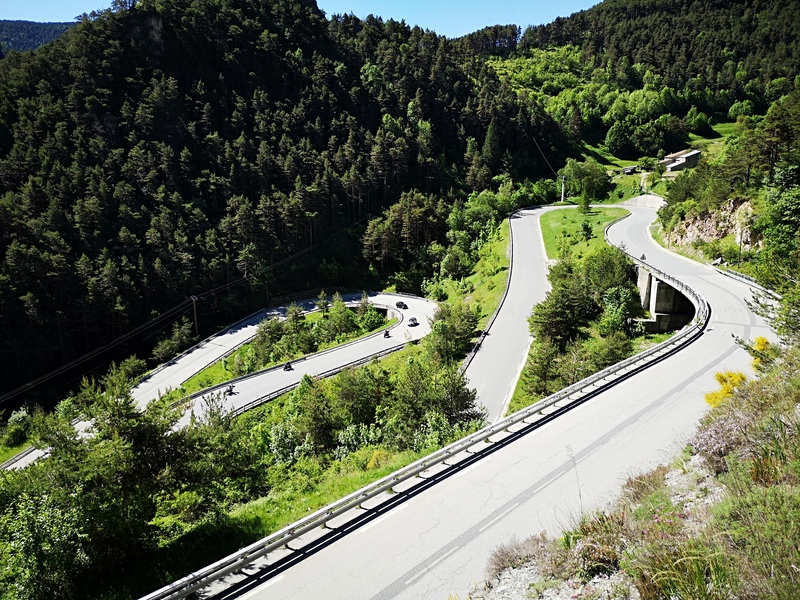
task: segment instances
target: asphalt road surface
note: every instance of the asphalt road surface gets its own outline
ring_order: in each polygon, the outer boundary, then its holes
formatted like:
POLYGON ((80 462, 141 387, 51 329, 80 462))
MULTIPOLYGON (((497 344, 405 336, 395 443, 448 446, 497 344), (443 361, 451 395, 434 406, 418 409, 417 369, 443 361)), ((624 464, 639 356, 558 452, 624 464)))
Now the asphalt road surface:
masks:
MULTIPOLYGON (((386 293, 370 293, 370 302, 379 307, 385 307, 399 317, 398 323, 390 329, 390 337, 385 338, 382 332, 339 346, 330 350, 311 355, 306 359, 292 362, 292 370, 286 372, 280 367, 235 383, 233 395, 224 395, 225 407, 235 410, 257 399, 299 382, 304 375, 316 376, 354 362, 359 361, 410 341, 421 339, 430 332, 430 323, 437 306, 435 302, 422 298, 386 293), (396 301, 403 301, 408 305, 408 309, 396 309, 396 301), (409 323, 412 316, 417 319, 418 324, 412 327, 409 323)), ((201 415, 206 407, 204 396, 196 400, 191 411, 188 411, 179 424, 187 422, 191 414, 201 415)), ((355 300, 358 295, 344 300, 355 300)))
MULTIPOLYGON (((311 356, 306 360, 296 361, 293 371, 272 370, 236 384, 234 394, 225 396, 226 407, 235 409, 288 385, 298 383, 304 374, 315 375, 376 354, 396 345, 422 338, 430 332, 429 319, 433 317, 437 304, 429 300, 407 295, 369 292, 369 299, 372 304, 386 308, 400 319, 391 329, 389 338, 384 338, 381 332, 311 356), (407 309, 396 309, 396 302, 401 300, 407 304, 407 309), (409 326, 410 316, 416 317, 419 325, 409 326)), ((176 388, 203 369, 217 361, 233 349, 249 341, 255 336, 258 324, 268 316, 283 316, 286 306, 257 312, 206 340, 169 362, 146 377, 131 391, 140 408, 170 389, 176 388)), ((36 450, 23 456, 7 468, 23 468, 46 455, 46 451, 36 450)), ((193 413, 199 416, 203 413, 205 405, 201 397, 179 422, 179 426, 186 424, 193 413)), ((314 299, 296 303, 306 311, 315 310, 314 299)), ((342 298, 350 305, 359 301, 361 294, 349 294, 342 298)), ((89 430, 89 423, 82 422, 75 425, 78 430, 84 432, 89 430)))
MULTIPOLYGON (((464 598, 471 586, 481 584, 492 549, 505 542, 545 530, 554 535, 575 524, 581 512, 603 507, 614 498, 626 477, 670 461, 691 434, 705 409, 704 394, 717 387, 713 374, 726 368, 750 373, 750 356, 735 343, 734 336, 750 339, 758 335, 772 336, 766 324, 748 310, 745 300, 751 297, 751 289, 708 268, 663 250, 649 238, 646 226, 656 218, 653 208, 629 207, 633 214, 611 228, 609 234, 614 243, 624 242, 629 251, 698 290, 713 307, 706 333, 688 347, 580 405, 573 410, 477 460, 467 456, 458 467, 439 467, 422 479, 398 486, 394 495, 375 500, 339 518, 329 530, 320 530, 292 543, 292 548, 275 552, 240 574, 209 590, 214 598, 349 599, 446 599, 450 595, 464 598)), ((525 319, 532 303, 529 295, 513 288, 519 283, 533 294, 540 293, 536 277, 545 269, 535 241, 539 211, 526 211, 514 223, 514 276, 503 311, 515 311, 510 327, 527 331, 525 319), (530 242, 523 253, 523 240, 530 242)), ((518 348, 505 345, 499 328, 487 338, 498 343, 497 350, 485 345, 480 352, 490 362, 473 377, 485 404, 506 399, 508 384, 495 390, 492 383, 479 381, 491 367, 519 366, 518 348)), ((512 343, 527 346, 522 335, 512 343)))
POLYGON ((534 305, 543 300, 548 289, 546 259, 539 231, 538 215, 547 209, 538 208, 520 211, 511 216, 510 224, 513 247, 511 274, 506 298, 486 338, 465 372, 471 386, 476 389, 479 401, 487 408, 489 423, 494 422, 502 416, 509 402, 526 357, 531 340, 527 323, 527 319, 534 305))

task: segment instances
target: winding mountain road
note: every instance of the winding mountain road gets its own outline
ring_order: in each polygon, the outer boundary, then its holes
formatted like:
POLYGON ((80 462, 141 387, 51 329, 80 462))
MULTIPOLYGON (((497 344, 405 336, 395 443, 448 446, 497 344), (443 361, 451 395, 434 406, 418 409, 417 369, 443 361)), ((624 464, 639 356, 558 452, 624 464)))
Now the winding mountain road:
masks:
MULTIPOLYGON (((331 349, 311 355, 304 359, 292 362, 293 370, 285 371, 280 367, 259 373, 236 382, 234 394, 225 396, 225 404, 228 409, 237 410, 261 398, 298 383, 304 375, 317 376, 355 362, 364 360, 410 341, 420 340, 430 332, 429 320, 433 318, 437 306, 435 302, 419 297, 387 293, 368 293, 370 303, 378 307, 387 309, 399 317, 399 322, 389 329, 391 337, 385 338, 381 331, 331 349), (409 307, 405 309, 396 308, 396 301, 403 301, 409 307), (414 326, 408 325, 412 316, 417 319, 418 324, 414 326)), ((201 397, 195 400, 193 408, 185 414, 179 425, 187 423, 191 413, 198 414, 203 412, 205 406, 201 397)), ((351 295, 343 298, 348 304, 357 302, 361 295, 351 295)), ((313 308, 313 304, 302 308, 309 310, 313 308)))
MULTIPOLYGON (((320 529, 252 564, 250 568, 208 589, 203 597, 249 600, 253 598, 406 599, 464 597, 471 586, 480 584, 492 550, 503 543, 544 530, 554 535, 575 523, 582 511, 598 508, 613 499, 626 477, 669 460, 680 449, 707 408, 703 395, 716 387, 714 372, 726 369, 750 372, 750 356, 736 344, 734 337, 772 336, 767 324, 748 309, 749 287, 727 278, 712 269, 662 250, 649 236, 646 229, 656 216, 653 207, 628 205, 632 214, 609 229, 609 238, 638 256, 645 253, 648 263, 672 275, 700 292, 712 306, 711 318, 702 336, 683 350, 595 396, 569 412, 477 460, 466 455, 456 466, 435 468, 418 480, 398 485, 391 496, 377 498, 338 518, 329 529, 320 529)), ((534 302, 544 296, 545 261, 538 238, 538 217, 545 209, 524 210, 511 222, 514 244, 513 268, 508 295, 489 336, 467 372, 492 416, 499 414, 517 378, 507 379, 509 372, 517 373, 528 342, 525 318, 534 302)))
MULTIPOLYGON (((356 361, 363 360, 404 343, 421 339, 430 332, 430 321, 438 304, 424 298, 400 294, 369 292, 370 304, 386 309, 399 317, 398 323, 390 328, 391 336, 385 339, 381 333, 373 334, 316 354, 296 362, 294 370, 284 371, 279 368, 255 374, 237 383, 235 394, 224 397, 226 408, 235 410, 264 396, 298 383, 304 374, 315 376, 356 361), (409 308, 400 310, 396 306, 397 301, 404 301, 409 308), (408 326, 411 315, 419 321, 417 326, 408 326)), ((254 337, 259 323, 267 317, 284 316, 286 305, 270 309, 259 311, 212 336, 147 375, 132 391, 133 398, 141 409, 161 394, 175 388, 254 337)), ((5 468, 22 469, 48 454, 45 450, 34 449, 21 454, 14 460, 8 462, 5 468)), ((200 396, 177 425, 182 426, 187 424, 193 412, 198 415, 204 411, 205 405, 200 396)), ((305 311, 315 310, 315 300, 311 299, 296 303, 305 311)), ((361 294, 347 294, 342 299, 349 305, 355 305, 361 298, 361 294)), ((78 422, 75 427, 80 431, 88 431, 90 423, 78 422)))

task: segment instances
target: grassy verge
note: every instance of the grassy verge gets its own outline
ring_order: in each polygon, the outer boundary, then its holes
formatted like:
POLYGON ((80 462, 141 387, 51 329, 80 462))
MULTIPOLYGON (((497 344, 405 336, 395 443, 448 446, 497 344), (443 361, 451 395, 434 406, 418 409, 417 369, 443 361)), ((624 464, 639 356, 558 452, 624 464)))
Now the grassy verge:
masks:
MULTIPOLYGON (((238 348, 232 355, 210 365, 188 380, 176 391, 178 395, 187 395, 230 380, 238 376, 230 368, 237 355, 244 356, 251 344, 247 343, 238 348)), ((321 345, 317 351, 327 350, 367 336, 396 324, 397 319, 391 319, 382 327, 373 331, 358 334, 341 341, 321 345)), ((312 312, 305 316, 306 323, 312 324, 322 318, 322 312, 312 312)), ((285 362, 284 360, 263 365, 259 370, 265 369, 276 366, 285 362)), ((303 356, 295 356, 290 360, 295 360, 303 356)))
POLYGON ((631 355, 637 354, 657 345, 667 340, 673 336, 675 332, 665 332, 667 333, 646 334, 636 337, 633 341, 633 350, 631 355))
POLYGON ((162 572, 152 579, 171 580, 184 575, 269 535, 385 476, 421 458, 430 451, 415 452, 409 451, 391 452, 381 447, 365 447, 341 461, 334 461, 323 471, 318 463, 309 462, 286 473, 284 483, 273 488, 267 496, 241 505, 213 522, 203 524, 160 549, 151 568, 153 573, 162 572), (164 565, 168 565, 166 578, 163 573, 164 565))
POLYGON ((444 293, 444 302, 453 303, 463 302, 476 303, 480 306, 481 312, 477 327, 480 330, 485 326, 497 308, 504 293, 507 280, 510 261, 508 253, 508 246, 510 237, 508 220, 504 220, 490 238, 481 248, 479 252, 480 256, 470 275, 459 281, 448 279, 439 280, 439 287, 444 293))
POLYGON ((15 446, 8 446, 4 444, 0 444, 0 463, 4 462, 9 459, 15 456, 30 446, 30 442, 26 440, 20 444, 15 446))
POLYGON ((568 243, 572 250, 572 257, 579 259, 605 245, 604 230, 607 224, 627 214, 626 209, 594 207, 586 214, 581 213, 578 209, 565 209, 547 212, 540 217, 540 225, 548 259, 557 259, 559 252, 559 244, 568 243), (591 233, 584 233, 584 223, 588 223, 591 228, 591 233))

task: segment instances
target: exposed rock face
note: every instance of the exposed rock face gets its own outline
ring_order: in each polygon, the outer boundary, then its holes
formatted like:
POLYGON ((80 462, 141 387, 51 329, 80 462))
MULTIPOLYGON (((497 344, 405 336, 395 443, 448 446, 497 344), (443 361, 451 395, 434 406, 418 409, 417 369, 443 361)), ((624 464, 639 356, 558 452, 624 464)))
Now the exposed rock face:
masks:
POLYGON ((761 245, 761 241, 756 239, 751 229, 753 213, 753 209, 750 201, 738 202, 731 199, 716 211, 699 216, 694 215, 688 216, 668 235, 670 244, 689 245, 696 241, 709 242, 733 234, 737 242, 741 241, 743 250, 750 250, 761 245))

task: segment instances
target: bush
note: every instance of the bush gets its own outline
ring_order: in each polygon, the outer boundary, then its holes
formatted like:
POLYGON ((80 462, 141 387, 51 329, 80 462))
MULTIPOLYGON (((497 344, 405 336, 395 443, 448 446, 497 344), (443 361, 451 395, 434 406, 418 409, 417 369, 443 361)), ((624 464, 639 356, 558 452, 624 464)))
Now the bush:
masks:
POLYGON ((685 540, 670 538, 647 546, 623 562, 623 570, 633 578, 642 600, 659 600, 663 598, 671 598, 691 600, 727 600, 733 596, 733 591, 736 586, 736 578, 724 550, 716 544, 701 539, 685 540))
POLYGON ((733 395, 733 392, 747 381, 747 377, 742 372, 725 371, 715 373, 715 378, 720 385, 720 389, 706 394, 705 397, 706 402, 713 408, 718 406, 733 395))
POLYGON ((11 447, 20 445, 26 441, 29 433, 31 421, 30 415, 26 408, 20 408, 12 413, 7 422, 3 436, 3 443, 7 446, 11 447))
POLYGON ((359 317, 359 325, 362 331, 367 332, 373 331, 379 328, 386 323, 386 319, 378 311, 374 306, 370 304, 364 313, 364 314, 359 317))
POLYGON ((602 574, 609 574, 618 568, 622 549, 622 534, 625 524, 625 518, 623 513, 599 513, 590 518, 583 517, 576 531, 572 533, 572 538, 578 540, 572 550, 578 565, 578 573, 582 578, 587 580, 602 574))
POLYGON ((436 278, 432 279, 425 279, 422 284, 422 291, 425 296, 443 303, 448 297, 448 293, 443 281, 436 278))
POLYGON ((780 485, 764 488, 747 484, 748 474, 744 471, 732 477, 745 480, 732 487, 742 489, 745 493, 735 494, 719 506, 716 513, 720 528, 726 532, 738 556, 738 569, 747 575, 745 587, 755 597, 790 600, 800 597, 800 579, 797 573, 797 567, 800 563, 800 548, 797 542, 800 537, 800 490, 786 485, 780 485))

